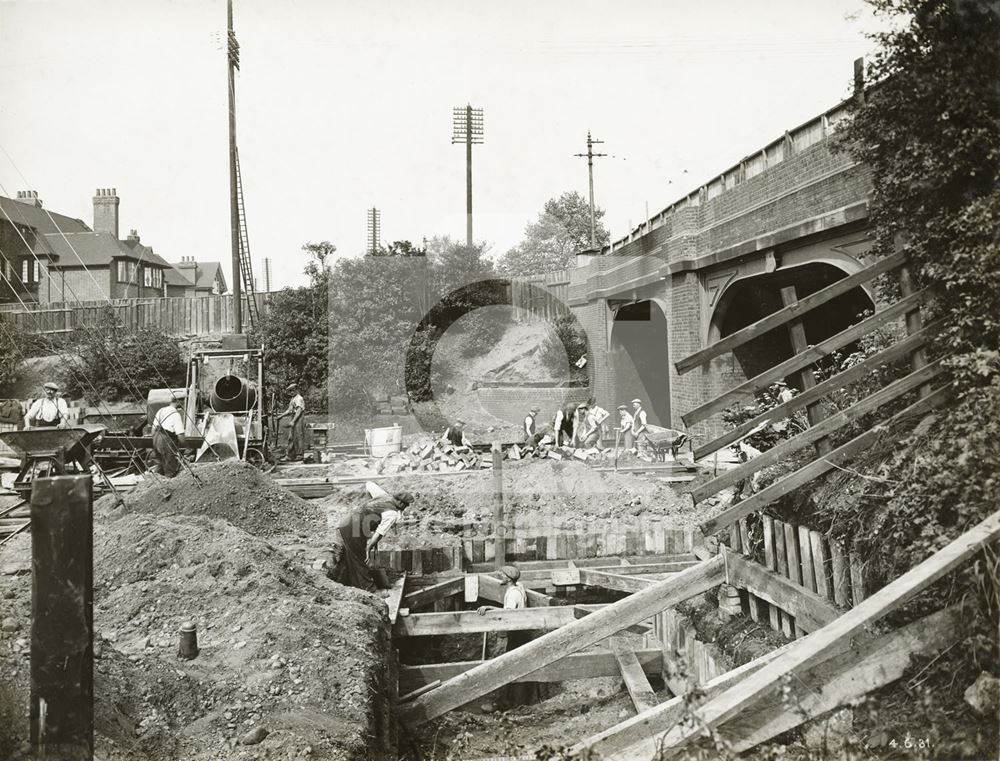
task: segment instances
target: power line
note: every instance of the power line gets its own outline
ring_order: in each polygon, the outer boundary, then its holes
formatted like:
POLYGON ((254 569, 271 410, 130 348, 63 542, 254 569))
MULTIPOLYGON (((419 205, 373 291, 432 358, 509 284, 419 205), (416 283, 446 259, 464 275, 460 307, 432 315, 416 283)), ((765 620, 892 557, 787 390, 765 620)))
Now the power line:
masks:
POLYGON ((380 246, 381 222, 380 212, 377 208, 373 207, 367 210, 367 222, 366 226, 368 246, 367 251, 368 255, 373 255, 377 254, 380 246))
POLYGON ((483 109, 475 108, 468 104, 464 107, 457 107, 453 109, 453 127, 452 144, 464 143, 466 147, 466 168, 467 232, 467 246, 471 249, 473 245, 472 190, 472 145, 484 143, 484 132, 483 109))

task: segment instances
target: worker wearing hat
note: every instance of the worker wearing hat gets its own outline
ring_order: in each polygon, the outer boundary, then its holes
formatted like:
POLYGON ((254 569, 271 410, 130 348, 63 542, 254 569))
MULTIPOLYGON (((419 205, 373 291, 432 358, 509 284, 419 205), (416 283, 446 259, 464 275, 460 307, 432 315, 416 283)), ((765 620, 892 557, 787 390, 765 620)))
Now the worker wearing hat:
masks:
MULTIPOLYGON (((504 587, 503 610, 527 608, 527 591, 519 581, 520 573, 519 569, 513 565, 504 565, 499 572, 501 576, 501 583, 504 587)), ((481 615, 485 615, 494 606, 480 606, 476 611, 481 615)))
POLYGON ((540 411, 540 407, 536 405, 530 408, 529 412, 525 417, 523 421, 524 442, 529 445, 535 445, 536 427, 536 419, 537 415, 540 411))
POLYGON ((342 584, 370 591, 389 586, 385 573, 376 567, 376 552, 380 541, 398 521, 402 513, 414 500, 413 494, 402 490, 391 495, 379 489, 376 495, 348 514, 342 521, 334 537, 334 545, 331 549, 332 559, 327 571, 328 577, 342 584))
POLYGON ((171 395, 170 402, 156 411, 151 424, 152 446, 157 462, 154 470, 169 478, 173 478, 180 472, 181 466, 180 454, 186 443, 186 425, 182 410, 184 399, 181 395, 171 395))
POLYGON ((632 407, 632 415, 633 419, 632 428, 632 433, 634 440, 634 444, 638 452, 642 454, 651 448, 647 426, 647 415, 642 406, 642 399, 636 398, 631 401, 632 407))
POLYGON ((24 429, 27 430, 33 427, 57 427, 64 428, 69 427, 69 411, 66 401, 57 395, 59 388, 55 382, 48 382, 44 384, 44 396, 36 400, 31 404, 27 413, 24 418, 24 429))
POLYGON ((472 446, 465 433, 464 427, 466 422, 461 419, 456 419, 444 432, 440 440, 442 444, 449 444, 455 447, 457 451, 466 451, 471 450, 472 446))
POLYGON ((288 437, 288 442, 286 452, 286 459, 290 461, 300 460, 304 454, 305 446, 304 414, 305 410, 304 399, 298 390, 297 384, 293 382, 287 386, 286 391, 292 395, 287 409, 275 419, 279 420, 290 415, 292 419, 288 437))
POLYGON ((619 425, 616 429, 616 434, 622 436, 625 450, 630 451, 634 449, 635 443, 635 438, 632 430, 634 419, 626 404, 621 404, 617 407, 620 417, 619 425))

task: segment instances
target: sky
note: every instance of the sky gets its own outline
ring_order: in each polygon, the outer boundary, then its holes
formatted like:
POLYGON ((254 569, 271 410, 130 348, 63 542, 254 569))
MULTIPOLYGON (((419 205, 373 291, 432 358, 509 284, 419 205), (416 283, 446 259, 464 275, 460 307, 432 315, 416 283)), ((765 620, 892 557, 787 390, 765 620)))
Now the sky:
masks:
MULTIPOLYGON (((260 288, 263 256, 272 259, 272 288, 302 284, 305 242, 331 240, 341 256, 359 256, 366 248, 366 210, 380 209, 383 243, 444 235, 465 238, 465 149, 451 144, 453 107, 469 104, 484 110, 485 144, 473 148, 474 238, 498 257, 520 240, 547 200, 571 189, 587 195, 586 138, 589 129, 608 157, 595 159, 595 195, 614 240, 668 205, 789 130, 832 107, 850 94, 854 59, 871 53, 874 44, 864 35, 879 26, 863 0, 564 1, 390 0, 363 3, 338 0, 234 0, 234 26, 241 50, 236 113, 250 249, 260 288)), ((91 223, 94 189, 114 186, 120 198, 120 236, 133 229, 166 260, 230 260, 224 0, 0 0, 0 195, 35 189, 47 208, 91 223)))

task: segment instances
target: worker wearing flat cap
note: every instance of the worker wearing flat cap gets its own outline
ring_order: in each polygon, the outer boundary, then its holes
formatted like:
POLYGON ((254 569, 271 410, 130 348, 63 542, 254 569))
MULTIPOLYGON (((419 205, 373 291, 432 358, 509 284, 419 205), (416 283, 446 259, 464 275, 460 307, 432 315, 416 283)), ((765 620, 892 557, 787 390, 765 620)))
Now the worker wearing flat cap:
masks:
POLYGON ((453 424, 448 427, 442 435, 440 440, 442 444, 449 444, 455 447, 457 451, 464 451, 471 450, 472 446, 465 432, 465 422, 461 419, 456 419, 453 424))
POLYGON ((536 405, 531 407, 529 412, 525 417, 523 421, 523 426, 524 440, 526 444, 531 445, 536 444, 535 438, 537 430, 536 421, 537 416, 540 411, 540 407, 536 405))
POLYGON ((619 425, 616 429, 616 437, 621 436, 623 440, 624 448, 627 452, 633 450, 635 446, 635 437, 632 430, 634 422, 633 416, 629 411, 627 405, 621 404, 617 407, 620 417, 619 425))
POLYGON ((305 403, 296 383, 290 383, 286 389, 291 396, 288 408, 276 418, 279 420, 290 415, 292 419, 288 437, 288 442, 286 450, 286 458, 290 461, 300 460, 304 454, 305 446, 304 414, 305 410, 305 403))
POLYGON ((69 411, 66 401, 57 395, 59 388, 54 382, 46 382, 44 386, 44 396, 36 400, 31 404, 27 413, 24 418, 24 430, 41 427, 54 427, 65 428, 69 427, 69 411))
POLYGON ((415 500, 411 492, 405 491, 389 494, 378 488, 374 496, 352 511, 343 519, 334 536, 334 543, 331 549, 332 562, 328 564, 327 576, 342 584, 370 591, 390 586, 384 572, 377 568, 376 560, 378 544, 397 522, 406 508, 415 500))
POLYGON ((650 458, 652 447, 649 440, 647 413, 643 408, 641 399, 636 398, 632 400, 632 415, 633 419, 632 432, 636 448, 642 458, 650 458))

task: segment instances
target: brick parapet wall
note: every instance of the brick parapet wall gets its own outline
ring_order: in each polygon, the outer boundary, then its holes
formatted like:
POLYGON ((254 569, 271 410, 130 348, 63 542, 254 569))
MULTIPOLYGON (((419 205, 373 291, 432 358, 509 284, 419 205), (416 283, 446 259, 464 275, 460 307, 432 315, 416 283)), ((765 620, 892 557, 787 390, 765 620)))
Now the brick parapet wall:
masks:
POLYGON ((478 387, 477 392, 478 401, 485 410, 495 417, 519 425, 534 404, 542 408, 537 418, 537 422, 551 422, 557 409, 569 402, 577 403, 586 401, 590 393, 588 387, 553 387, 543 388, 519 386, 520 387, 478 387))

